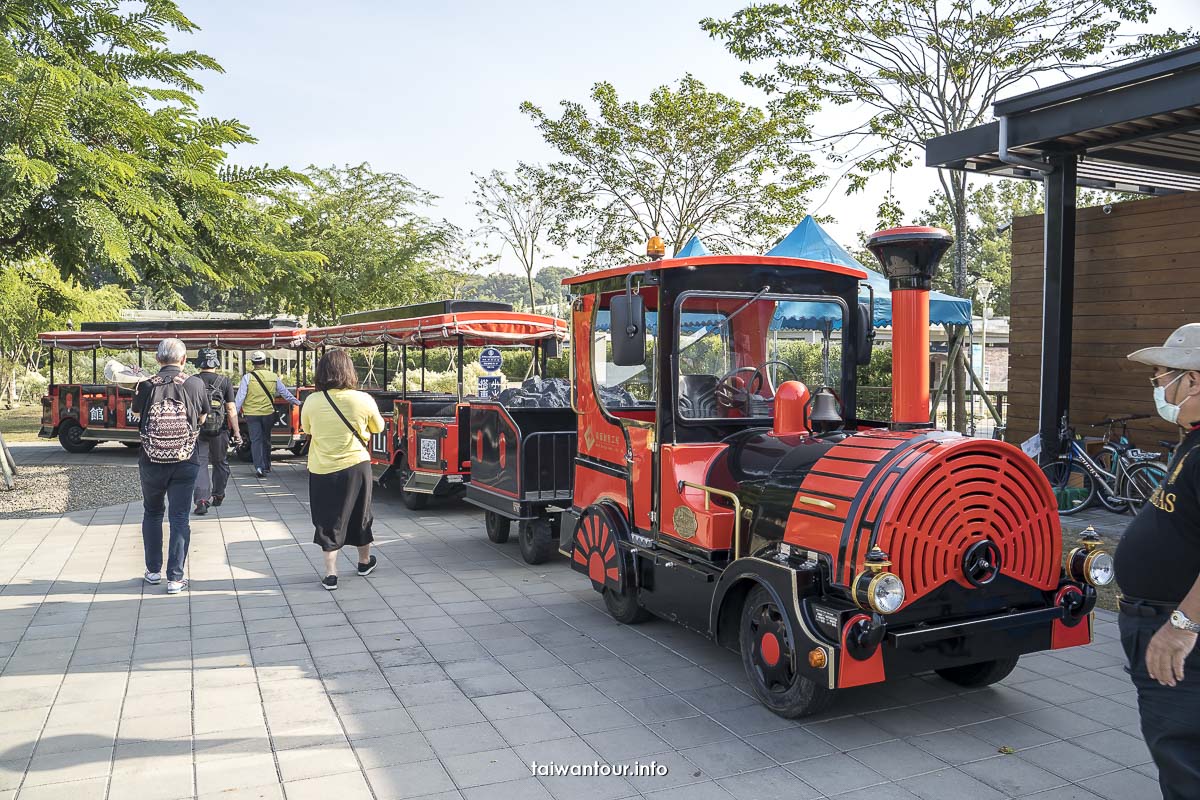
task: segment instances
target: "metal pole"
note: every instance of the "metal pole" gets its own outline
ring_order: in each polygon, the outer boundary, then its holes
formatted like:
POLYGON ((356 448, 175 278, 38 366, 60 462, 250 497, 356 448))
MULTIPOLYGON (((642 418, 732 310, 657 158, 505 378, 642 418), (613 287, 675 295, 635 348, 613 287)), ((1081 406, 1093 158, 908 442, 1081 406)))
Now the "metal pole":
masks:
POLYGON ((1072 351, 1077 162, 1074 153, 1053 156, 1050 161, 1051 171, 1045 178, 1043 319, 1039 412, 1040 462, 1044 464, 1057 458, 1059 451, 1059 431, 1062 418, 1068 411, 1070 399, 1070 367, 1072 351))
MULTIPOLYGON (((930 421, 936 424, 937 420, 937 414, 940 404, 942 394, 946 392, 953 370, 954 362, 961 346, 962 336, 956 333, 950 333, 951 346, 946 365, 946 369, 943 374, 938 387, 932 399, 930 421)), ((949 409, 948 411, 948 424, 949 420, 949 409)))
POLYGON ((401 353, 401 374, 402 378, 401 383, 401 387, 402 397, 407 398, 407 345, 403 343, 401 353))
POLYGON ((55 361, 56 351, 52 346, 49 350, 49 379, 50 385, 54 385, 55 381, 55 361))
POLYGON ((98 383, 98 376, 97 365, 98 355, 97 350, 93 347, 92 354, 92 372, 93 384, 98 383))
POLYGON ((458 336, 457 353, 457 391, 459 403, 463 399, 464 382, 464 367, 463 363, 464 351, 464 340, 461 334, 458 336))
POLYGON ((388 346, 386 342, 383 345, 383 375, 382 388, 386 390, 388 385, 388 346))
POLYGON ((73 384, 73 352, 68 351, 68 384, 73 384))
POLYGON ((421 352, 421 368, 420 391, 425 392, 425 382, 426 360, 426 348, 423 344, 421 352))

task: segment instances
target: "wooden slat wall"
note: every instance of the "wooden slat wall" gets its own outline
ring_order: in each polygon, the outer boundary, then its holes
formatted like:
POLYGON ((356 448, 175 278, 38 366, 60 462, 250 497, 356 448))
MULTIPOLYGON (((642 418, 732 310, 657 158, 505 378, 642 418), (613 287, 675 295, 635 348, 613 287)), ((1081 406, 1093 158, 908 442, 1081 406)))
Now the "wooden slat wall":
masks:
MULTIPOLYGON (((1200 192, 1113 204, 1108 215, 1099 206, 1079 210, 1077 223, 1070 419, 1081 435, 1100 435, 1085 425, 1113 415, 1155 413, 1146 367, 1127 360, 1126 355, 1139 347, 1159 345, 1181 324, 1200 321, 1200 192)), ((1037 431, 1042 330, 1043 218, 1039 215, 1016 218, 1013 223, 1012 298, 1010 345, 1008 440, 1019 443, 1037 431)), ((1155 450, 1160 439, 1177 439, 1177 429, 1156 418, 1131 425, 1130 436, 1141 447, 1155 450)))

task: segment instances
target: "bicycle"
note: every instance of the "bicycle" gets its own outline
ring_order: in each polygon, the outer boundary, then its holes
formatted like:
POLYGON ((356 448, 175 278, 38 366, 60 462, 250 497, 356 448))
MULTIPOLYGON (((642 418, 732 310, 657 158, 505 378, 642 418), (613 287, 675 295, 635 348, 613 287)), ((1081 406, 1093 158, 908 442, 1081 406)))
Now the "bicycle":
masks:
POLYGON ((1168 467, 1159 460, 1161 454, 1132 448, 1127 435, 1127 423, 1150 415, 1130 415, 1105 419, 1089 427, 1106 427, 1100 461, 1088 454, 1064 414, 1061 421, 1059 437, 1062 451, 1056 460, 1042 467, 1058 499, 1060 514, 1071 515, 1090 507, 1098 500, 1108 510, 1118 513, 1139 511, 1165 479, 1168 467), (1117 436, 1114 429, 1121 424, 1121 434, 1117 436))

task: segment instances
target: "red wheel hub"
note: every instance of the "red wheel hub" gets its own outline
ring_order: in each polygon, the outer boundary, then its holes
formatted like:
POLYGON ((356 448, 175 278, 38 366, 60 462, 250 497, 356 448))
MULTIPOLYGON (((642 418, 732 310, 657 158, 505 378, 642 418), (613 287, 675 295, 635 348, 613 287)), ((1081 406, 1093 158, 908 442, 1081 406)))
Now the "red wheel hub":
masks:
POLYGON ((764 633, 760 641, 760 651, 766 664, 773 667, 779 663, 781 653, 779 639, 772 633, 768 632, 764 633))
POLYGON ((605 582, 605 564, 602 555, 597 551, 593 551, 588 560, 588 574, 590 579, 601 584, 605 582))

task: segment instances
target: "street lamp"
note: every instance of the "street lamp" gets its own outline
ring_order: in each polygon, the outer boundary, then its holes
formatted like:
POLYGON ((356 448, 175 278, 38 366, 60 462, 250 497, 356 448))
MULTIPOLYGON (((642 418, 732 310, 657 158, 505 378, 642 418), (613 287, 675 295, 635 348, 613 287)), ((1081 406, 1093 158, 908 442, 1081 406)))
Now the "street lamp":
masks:
POLYGON ((982 321, 981 330, 981 371, 980 380, 986 390, 988 382, 988 372, 986 363, 987 321, 989 314, 988 300, 994 287, 990 281, 985 278, 977 281, 976 288, 980 300, 982 321))

